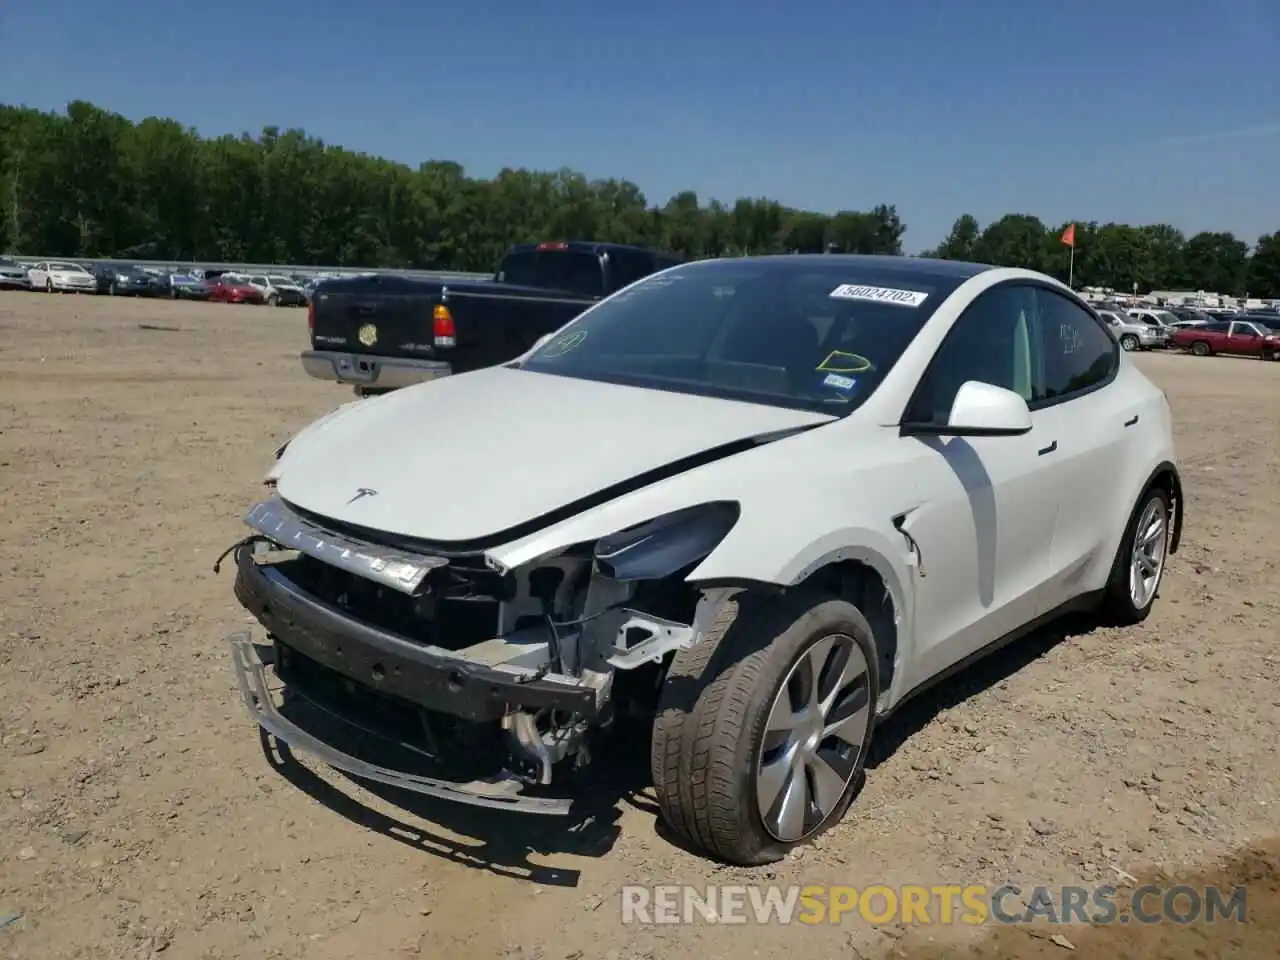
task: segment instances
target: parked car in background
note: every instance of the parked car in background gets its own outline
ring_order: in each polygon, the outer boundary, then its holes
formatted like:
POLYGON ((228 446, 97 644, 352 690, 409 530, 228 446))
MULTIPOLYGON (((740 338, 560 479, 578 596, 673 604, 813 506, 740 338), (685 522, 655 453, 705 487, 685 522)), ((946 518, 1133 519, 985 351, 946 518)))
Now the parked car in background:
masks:
POLYGON ((1246 320, 1217 321, 1201 326, 1180 328, 1174 332, 1173 345, 1197 356, 1206 356, 1217 354, 1255 356, 1265 360, 1280 360, 1280 336, 1262 325, 1246 320))
POLYGON ((0 288, 30 289, 30 283, 28 275, 28 268, 24 265, 6 257, 0 257, 0 288))
POLYGON ((1125 351, 1148 350, 1166 346, 1171 336, 1162 327, 1152 322, 1148 322, 1117 310, 1100 310, 1096 312, 1125 351))
POLYGON ((352 385, 357 394, 377 393, 511 360, 600 300, 642 278, 679 262, 677 257, 640 247, 594 242, 551 242, 513 245, 505 252, 492 280, 447 282, 375 274, 331 279, 314 295, 309 312, 310 348, 300 356, 304 370, 313 377, 352 385))
POLYGON ((169 276, 169 283, 168 294, 172 299, 209 300, 212 293, 211 286, 202 276, 186 273, 174 273, 169 276))
POLYGON ((97 292, 120 296, 161 296, 167 293, 167 287, 161 279, 154 274, 135 266, 108 264, 97 264, 92 271, 97 282, 97 292))
POLYGON ((1168 310, 1176 318, 1170 325, 1176 328, 1186 326, 1202 325, 1213 321, 1214 318, 1200 309, 1188 307, 1175 307, 1168 310))
POLYGON ((1125 311, 1131 317, 1152 324, 1166 331, 1170 331, 1172 327, 1180 319, 1172 311, 1152 308, 1130 308, 1125 311))
POLYGON ((264 275, 258 274, 245 277, 246 282, 261 291, 267 304, 273 306, 305 306, 309 300, 303 289, 290 278, 282 275, 264 275))
POLYGON ((265 297, 261 290, 251 285, 245 280, 233 274, 222 274, 207 282, 209 291, 209 299, 216 302, 265 304, 265 297))
POLYGON ((1192 307, 1172 307, 1167 311, 1174 315, 1177 323, 1205 323, 1210 322, 1213 318, 1200 309, 1192 307))
POLYGON ((97 282, 93 274, 79 264, 65 261, 41 261, 29 269, 28 276, 31 288, 51 293, 60 292, 94 293, 97 289, 97 282))

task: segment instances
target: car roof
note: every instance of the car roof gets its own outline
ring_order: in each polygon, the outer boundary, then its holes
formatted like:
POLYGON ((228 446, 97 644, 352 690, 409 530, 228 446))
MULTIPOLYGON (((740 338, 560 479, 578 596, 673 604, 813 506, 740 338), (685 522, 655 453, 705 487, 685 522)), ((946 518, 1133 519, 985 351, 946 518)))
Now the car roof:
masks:
POLYGON ((951 280, 963 280, 997 268, 992 265, 963 261, 884 254, 815 254, 775 254, 746 257, 741 259, 752 261, 783 261, 796 264, 844 265, 852 269, 860 269, 882 273, 890 273, 905 277, 935 278, 951 280))

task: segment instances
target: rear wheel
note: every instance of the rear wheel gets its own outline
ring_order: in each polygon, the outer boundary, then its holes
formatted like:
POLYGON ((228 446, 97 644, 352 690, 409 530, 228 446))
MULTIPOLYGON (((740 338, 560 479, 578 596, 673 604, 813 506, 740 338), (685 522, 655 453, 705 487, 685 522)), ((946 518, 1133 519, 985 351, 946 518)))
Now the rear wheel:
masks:
POLYGON ((1190 350, 1193 355, 1202 357, 1207 356, 1212 352, 1209 344, 1205 341, 1196 341, 1191 345, 1190 350))
POLYGON ((1159 486, 1147 490, 1134 508, 1117 552, 1103 602, 1105 618, 1118 625, 1133 625, 1146 619, 1156 598, 1165 568, 1170 537, 1173 506, 1169 493, 1159 486))
POLYGON ((702 642, 676 654, 665 680, 653 733, 651 766, 662 817, 684 842, 731 863, 749 865, 772 862, 839 822, 857 790, 872 732, 878 682, 873 634, 861 611, 847 602, 810 595, 769 602, 756 598, 729 602, 702 642))

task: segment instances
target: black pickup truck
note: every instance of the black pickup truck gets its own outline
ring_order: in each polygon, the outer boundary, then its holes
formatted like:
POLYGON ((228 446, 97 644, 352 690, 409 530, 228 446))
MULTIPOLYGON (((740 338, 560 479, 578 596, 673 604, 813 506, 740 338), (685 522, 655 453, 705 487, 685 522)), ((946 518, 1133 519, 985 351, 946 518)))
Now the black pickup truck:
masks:
POLYGON ((310 376, 352 385, 358 395, 380 393, 440 377, 503 363, 529 350, 539 338, 552 333, 601 298, 649 274, 680 263, 679 258, 640 247, 594 242, 518 244, 507 249, 491 281, 445 282, 375 274, 324 281, 315 291, 308 310, 311 346, 301 357, 303 367, 310 376))

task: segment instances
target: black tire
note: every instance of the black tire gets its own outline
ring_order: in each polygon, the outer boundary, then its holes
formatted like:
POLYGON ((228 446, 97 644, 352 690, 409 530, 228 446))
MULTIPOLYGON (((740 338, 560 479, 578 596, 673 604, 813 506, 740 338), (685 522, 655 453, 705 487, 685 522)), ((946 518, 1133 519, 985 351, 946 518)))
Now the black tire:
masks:
POLYGON ((1123 349, 1130 352, 1135 351, 1139 349, 1139 342, 1137 338, 1131 334, 1125 334, 1120 339, 1120 343, 1123 349))
POLYGON ((1190 347, 1190 351, 1193 355, 1201 357, 1209 356, 1212 351, 1209 345, 1206 341, 1199 340, 1192 343, 1190 347))
POLYGON ((651 766, 659 806, 665 821, 683 843, 730 863, 747 866, 776 862, 794 847, 807 843, 840 821, 861 784, 879 690, 874 638, 867 620, 857 608, 844 601, 800 593, 777 599, 749 596, 728 601, 700 644, 677 652, 664 681, 652 735, 651 766), (754 782, 771 705, 793 665, 821 639, 838 634, 854 639, 865 659, 869 722, 843 795, 827 815, 796 842, 781 842, 766 830, 760 811, 754 782))
POLYGON ((1154 486, 1147 489, 1139 499, 1130 516, 1115 556, 1101 606, 1102 617, 1107 623, 1117 626, 1130 626, 1144 621, 1149 614, 1158 595, 1167 563, 1168 549, 1172 528, 1175 521, 1173 509, 1181 510, 1181 504, 1174 505, 1168 491, 1161 487, 1154 486), (1138 523, 1153 500, 1159 500, 1163 507, 1165 525, 1163 558, 1158 576, 1149 598, 1141 605, 1136 604, 1130 590, 1130 566, 1134 551, 1138 523))

